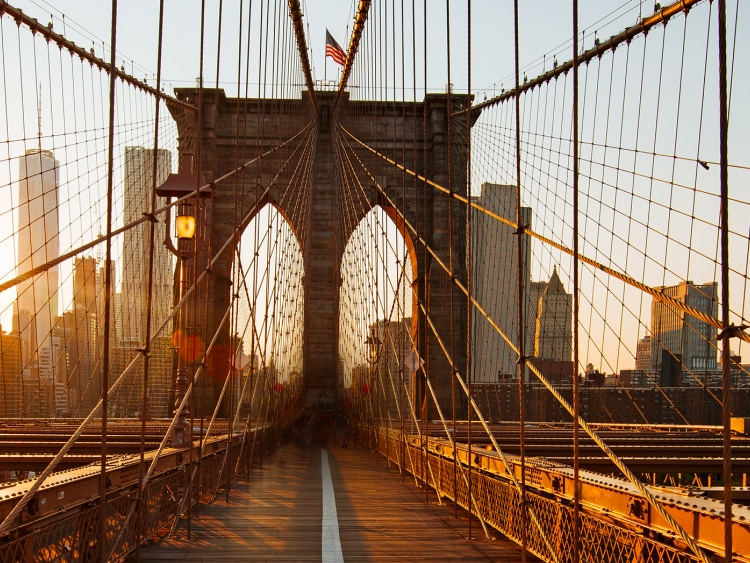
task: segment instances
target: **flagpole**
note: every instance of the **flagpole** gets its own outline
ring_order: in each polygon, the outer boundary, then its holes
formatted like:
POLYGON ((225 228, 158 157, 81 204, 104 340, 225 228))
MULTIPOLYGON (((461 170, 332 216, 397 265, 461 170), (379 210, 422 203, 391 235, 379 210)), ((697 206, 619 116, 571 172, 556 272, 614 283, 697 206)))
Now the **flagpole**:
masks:
POLYGON ((323 89, 326 90, 327 88, 327 60, 328 56, 327 51, 328 38, 329 32, 327 28, 326 29, 326 48, 324 54, 325 54, 324 65, 324 79, 323 83, 324 85, 323 89))

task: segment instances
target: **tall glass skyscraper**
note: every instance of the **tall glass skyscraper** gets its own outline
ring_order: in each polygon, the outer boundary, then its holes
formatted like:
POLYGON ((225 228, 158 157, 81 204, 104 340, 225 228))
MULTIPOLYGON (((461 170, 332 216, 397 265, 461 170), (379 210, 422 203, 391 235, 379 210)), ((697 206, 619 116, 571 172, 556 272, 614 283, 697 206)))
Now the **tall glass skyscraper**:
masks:
MULTIPOLYGON (((165 226, 163 220, 155 223, 154 255, 152 264, 148 264, 150 240, 150 224, 146 222, 124 232, 122 261, 123 269, 121 319, 117 320, 123 328, 123 345, 142 346, 145 335, 145 312, 148 288, 147 277, 149 267, 154 273, 154 280, 152 310, 153 328, 161 323, 171 309, 173 276, 172 257, 164 245, 165 226)), ((125 225, 143 217, 143 212, 150 211, 153 177, 154 149, 139 147, 126 147, 124 167, 124 221, 125 225)), ((171 153, 165 149, 158 149, 157 185, 165 181, 171 169, 171 153)))
MULTIPOLYGON (((22 274, 59 257, 58 180, 59 163, 50 151, 38 148, 27 150, 25 155, 19 159, 17 253, 17 273, 22 274)), ((45 272, 19 284, 14 327, 20 333, 22 349, 22 366, 26 377, 38 376, 40 380, 53 383, 56 363, 56 353, 51 330, 58 316, 58 293, 59 289, 58 268, 54 266, 45 272)))

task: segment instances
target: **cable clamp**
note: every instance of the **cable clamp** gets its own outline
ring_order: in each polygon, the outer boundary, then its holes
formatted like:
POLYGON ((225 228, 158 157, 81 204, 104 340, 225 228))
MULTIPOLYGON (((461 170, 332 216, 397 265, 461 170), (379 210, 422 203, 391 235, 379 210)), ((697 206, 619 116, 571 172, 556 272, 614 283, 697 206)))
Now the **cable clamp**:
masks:
POLYGON ((525 365, 526 361, 532 357, 530 356, 525 356, 520 356, 519 357, 516 362, 517 365, 525 365))
POLYGON ((139 348, 135 350, 137 351, 146 357, 150 357, 153 355, 152 354, 148 348, 146 347, 142 348, 139 348))
POLYGON ((516 230, 511 234, 516 235, 521 235, 526 233, 526 230, 530 227, 529 223, 524 225, 519 225, 516 230))
POLYGON ((147 212, 143 212, 142 215, 147 218, 150 222, 154 223, 158 223, 158 220, 154 214, 147 212))
POLYGON ((736 326, 732 323, 720 331, 717 336, 717 340, 722 340, 728 338, 743 338, 745 329, 747 329, 749 325, 742 325, 736 326))

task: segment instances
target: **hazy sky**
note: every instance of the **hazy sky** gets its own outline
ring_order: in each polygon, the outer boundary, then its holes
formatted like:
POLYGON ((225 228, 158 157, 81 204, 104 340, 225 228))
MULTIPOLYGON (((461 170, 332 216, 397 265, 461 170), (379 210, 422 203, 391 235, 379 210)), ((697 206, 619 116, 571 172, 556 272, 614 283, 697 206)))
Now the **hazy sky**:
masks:
MULTIPOLYGON (((512 84, 513 71, 513 3, 509 0, 473 0, 472 5, 472 89, 512 84)), ((532 77, 536 73, 530 65, 536 64, 539 70, 546 55, 548 69, 555 53, 561 61, 568 58, 572 28, 571 3, 557 0, 520 1, 519 25, 521 29, 520 49, 522 65, 532 77)), ((163 80, 176 86, 193 85, 198 74, 201 2, 197 0, 166 0, 165 5, 165 32, 163 62, 163 80)), ((98 55, 102 52, 102 42, 109 42, 111 18, 109 3, 104 0, 16 0, 13 4, 44 23, 52 16, 55 29, 85 47, 94 44, 98 55)), ((138 77, 155 75, 158 22, 158 2, 154 0, 119 1, 117 44, 121 60, 132 61, 136 66, 126 65, 138 77)), ((325 32, 327 27, 339 43, 347 49, 357 0, 301 0, 316 79, 323 79, 325 32)), ((605 38, 636 22, 640 11, 646 16, 653 8, 653 3, 636 0, 622 1, 581 0, 580 5, 579 29, 589 38, 584 40, 588 47, 593 44, 594 30, 605 38)), ((445 47, 446 25, 444 0, 428 0, 428 88, 442 91, 446 82, 445 47)), ((467 1, 451 1, 452 81, 457 89, 465 89, 467 82, 466 67, 467 1)), ((223 1, 221 82, 227 86, 236 80, 237 43, 239 0, 223 1)), ((204 77, 207 84, 215 82, 218 1, 207 0, 206 12, 204 77)), ((335 78, 335 65, 328 64, 328 79, 335 78)), ((412 8, 410 1, 404 0, 406 20, 412 8)), ((418 14, 422 11, 422 1, 417 1, 415 8, 418 14)), ((279 3, 286 10, 286 1, 279 3)))

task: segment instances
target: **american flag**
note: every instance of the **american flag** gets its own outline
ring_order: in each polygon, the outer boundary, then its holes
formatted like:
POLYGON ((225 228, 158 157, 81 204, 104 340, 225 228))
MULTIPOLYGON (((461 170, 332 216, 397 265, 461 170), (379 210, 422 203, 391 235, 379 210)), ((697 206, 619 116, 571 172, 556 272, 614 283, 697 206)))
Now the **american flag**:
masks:
POLYGON ((331 57, 334 61, 340 65, 344 66, 346 61, 346 54, 339 44, 337 43, 328 30, 326 30, 326 57, 331 57))

